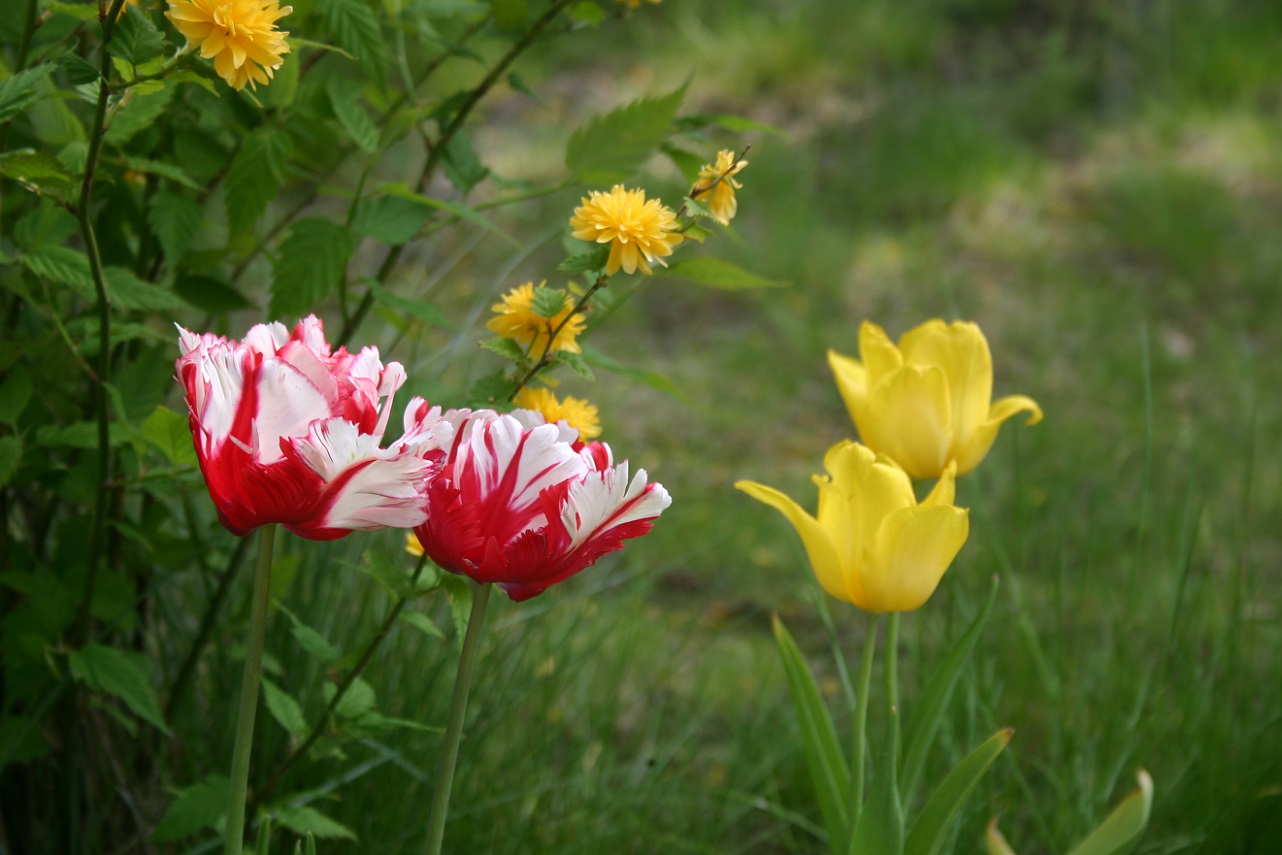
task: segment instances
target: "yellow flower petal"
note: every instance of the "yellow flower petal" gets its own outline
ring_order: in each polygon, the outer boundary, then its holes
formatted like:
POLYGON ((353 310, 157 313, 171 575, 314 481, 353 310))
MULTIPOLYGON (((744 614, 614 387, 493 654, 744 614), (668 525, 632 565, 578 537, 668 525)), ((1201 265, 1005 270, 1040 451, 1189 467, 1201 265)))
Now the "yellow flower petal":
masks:
POLYGON ((608 193, 592 191, 575 210, 569 222, 573 237, 586 241, 612 244, 606 268, 606 275, 612 275, 621 269, 630 274, 639 269, 645 274, 651 274, 650 262, 666 266, 664 259, 672 254, 673 248, 683 242, 684 236, 676 231, 679 227, 675 214, 656 199, 647 200, 644 190, 627 190, 622 184, 614 186, 608 193))
POLYGON ((873 559, 864 580, 867 603, 862 607, 871 612, 908 611, 918 608, 927 601, 968 537, 968 511, 950 506, 921 506, 894 511, 885 518, 877 534, 873 559))
POLYGON ((938 366, 945 372, 951 401, 952 435, 956 438, 968 437, 988 419, 992 390, 993 365, 987 341, 976 324, 964 322, 947 324, 935 319, 903 335, 899 348, 907 365, 938 366))
POLYGON ((800 536, 816 576, 822 587, 833 597, 852 603, 856 600, 847 584, 848 576, 843 570, 840 557, 828 534, 815 518, 811 516, 789 497, 778 490, 755 482, 745 480, 736 482, 734 486, 751 497, 779 511, 793 526, 800 536))
POLYGON ((937 476, 947 464, 951 450, 951 407, 946 376, 940 367, 924 368, 906 365, 886 375, 871 391, 869 405, 872 415, 865 419, 868 430, 861 429, 861 437, 870 447, 894 460, 913 478, 929 478, 937 476))

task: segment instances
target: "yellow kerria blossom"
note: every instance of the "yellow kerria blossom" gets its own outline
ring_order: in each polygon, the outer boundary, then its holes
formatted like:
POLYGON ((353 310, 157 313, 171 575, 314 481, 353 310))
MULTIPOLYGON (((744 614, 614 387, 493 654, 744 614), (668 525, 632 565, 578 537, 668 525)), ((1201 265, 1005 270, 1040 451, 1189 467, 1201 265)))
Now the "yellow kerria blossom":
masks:
MULTIPOLYGON (((563 295, 563 308, 552 318, 542 317, 534 311, 535 285, 530 282, 512 289, 490 308, 497 314, 487 324, 487 328, 501 337, 511 339, 524 346, 531 346, 530 354, 537 358, 549 352, 566 351, 577 354, 581 350, 576 338, 585 329, 586 317, 582 312, 569 317, 575 303, 568 293, 563 295), (564 322, 549 348, 549 335, 564 322)), ((545 280, 538 287, 545 287, 545 280)))
POLYGON ((751 481, 738 481, 734 487, 780 512, 798 531, 818 581, 830 595, 873 613, 912 611, 925 603, 968 537, 968 511, 954 506, 954 476, 952 467, 947 468, 926 500, 918 505, 908 475, 889 460, 856 443, 845 440, 829 449, 824 462, 828 475, 813 477, 819 489, 817 518, 801 508, 794 500, 776 489, 751 481))
POLYGON ((292 12, 292 6, 280 7, 277 0, 169 0, 169 9, 165 14, 191 46, 199 48, 202 58, 212 59, 215 70, 233 89, 242 90, 246 85, 267 84, 290 50, 286 40, 288 33, 276 29, 276 21, 292 12))
POLYGON ((554 393, 545 388, 522 388, 513 399, 513 403, 518 407, 538 412, 551 424, 563 420, 572 428, 578 430, 580 440, 587 442, 599 436, 601 431, 597 407, 584 400, 568 396, 562 400, 558 400, 554 393))
POLYGON ((713 218, 727 226, 737 212, 737 201, 735 191, 743 186, 732 177, 748 165, 746 160, 735 160, 735 151, 723 150, 718 153, 715 164, 705 164, 701 169, 698 182, 692 192, 691 197, 706 204, 713 218))
POLYGON ((415 557, 422 557, 425 552, 419 540, 413 531, 407 531, 405 538, 405 546, 406 552, 415 557))
POLYGON ((902 335, 897 347, 878 325, 865 321, 860 328, 860 361, 829 350, 829 362, 840 391, 863 442, 877 452, 892 458, 913 478, 937 478, 951 464, 959 475, 973 470, 989 451, 1003 422, 1020 412, 1031 413, 1026 424, 1036 424, 1044 415, 1032 398, 1016 394, 992 402, 993 365, 987 341, 977 325, 966 321, 947 324, 935 318, 902 335))
POLYGON ((667 264, 662 259, 671 255, 674 247, 684 241, 684 236, 676 232, 678 225, 675 214, 656 199, 647 200, 644 190, 626 190, 622 184, 614 186, 608 193, 593 190, 575 210, 569 222, 574 238, 586 241, 612 244, 605 272, 611 276, 620 269, 630 274, 639 269, 645 274, 653 273, 649 263, 667 264))

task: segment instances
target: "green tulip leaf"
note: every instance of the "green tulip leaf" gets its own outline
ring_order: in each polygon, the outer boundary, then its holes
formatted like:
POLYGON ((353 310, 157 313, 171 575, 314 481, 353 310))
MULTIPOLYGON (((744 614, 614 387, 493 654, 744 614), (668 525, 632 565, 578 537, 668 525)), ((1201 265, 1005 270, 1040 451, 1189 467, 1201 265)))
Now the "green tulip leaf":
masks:
POLYGON ((904 851, 906 855, 935 855, 945 838, 950 825, 959 812, 964 802, 981 778, 1012 738, 1013 730, 1004 728, 996 733, 960 762, 946 777, 927 802, 910 831, 904 851))
POLYGON ((901 855, 905 852, 904 815, 896 778, 897 712, 891 709, 889 735, 882 739, 877 763, 874 769, 875 774, 870 783, 870 795, 859 816, 850 840, 847 855, 901 855))
POLYGON ((910 723, 905 742, 906 748, 900 776, 900 793, 904 800, 911 799, 923 769, 927 753, 937 734, 952 693, 957 683, 962 667, 968 659, 982 631, 997 594, 998 578, 994 575, 988 599, 970 626, 946 658, 932 679, 910 723))
POLYGON ((851 786, 850 773, 832 722, 817 685, 795 642, 776 615, 773 620, 773 628, 801 729, 807 763, 828 836, 830 851, 837 852, 849 835, 850 822, 847 801, 851 786))
POLYGON ((987 855, 1017 855, 998 829, 998 817, 994 817, 987 827, 985 837, 987 855))
POLYGON ((271 823, 270 817, 265 817, 259 827, 254 849, 255 855, 269 855, 270 851, 271 823))
POLYGON ((1141 769, 1137 774, 1139 787, 1125 798, 1103 822, 1083 841, 1070 851, 1069 855, 1111 855, 1127 851, 1138 841, 1149 821, 1153 795, 1153 783, 1148 773, 1141 769))

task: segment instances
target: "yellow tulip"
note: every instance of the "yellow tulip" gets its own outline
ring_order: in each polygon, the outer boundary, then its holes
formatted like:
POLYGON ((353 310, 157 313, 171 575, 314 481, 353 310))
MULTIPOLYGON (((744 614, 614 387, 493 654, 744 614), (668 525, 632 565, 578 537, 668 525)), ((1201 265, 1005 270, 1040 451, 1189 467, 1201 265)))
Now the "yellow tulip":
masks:
POLYGON ((829 350, 828 359, 840 391, 864 444, 896 461, 912 478, 938 478, 949 464, 955 464, 958 476, 974 469, 989 451, 1003 422, 1020 412, 1030 412, 1026 425, 1036 424, 1044 416, 1038 404, 1029 397, 1016 394, 991 403, 993 367, 987 340, 975 323, 931 320, 904 334, 897 347, 878 325, 865 321, 860 328, 860 361, 829 350))
POLYGON ((856 443, 845 440, 830 448, 823 463, 829 475, 813 477, 819 488, 818 516, 812 516, 786 495, 776 489, 750 481, 738 481, 734 487, 779 511, 797 529, 819 582, 828 593, 872 613, 911 611, 925 603, 968 537, 968 511, 954 506, 954 473, 949 465, 926 500, 918 505, 908 475, 889 460, 856 443))

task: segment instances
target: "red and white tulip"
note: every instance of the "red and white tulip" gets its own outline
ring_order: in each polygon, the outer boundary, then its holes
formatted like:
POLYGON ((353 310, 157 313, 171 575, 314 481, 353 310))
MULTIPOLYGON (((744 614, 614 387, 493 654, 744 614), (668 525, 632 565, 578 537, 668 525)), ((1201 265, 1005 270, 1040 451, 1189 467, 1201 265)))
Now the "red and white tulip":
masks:
POLYGON ((198 460, 223 525, 239 536, 267 523, 278 523, 300 536, 317 540, 337 539, 352 530, 415 526, 424 520, 425 484, 453 437, 454 424, 419 399, 413 400, 405 419, 406 435, 389 449, 381 447, 394 393, 407 379, 399 363, 382 364, 376 348, 368 347, 355 354, 329 348, 320 319, 309 315, 290 332, 279 322, 254 326, 241 341, 179 329, 181 356, 175 364, 179 382, 184 385, 198 460))
POLYGON ((413 529, 427 555, 441 567, 479 582, 498 584, 515 602, 528 599, 584 569, 605 554, 623 547, 623 541, 646 533, 671 500, 661 484, 648 483, 644 469, 630 479, 627 461, 614 466, 610 448, 604 443, 579 444, 577 431, 562 423, 548 424, 536 413, 520 410, 503 416, 489 411, 473 412, 460 422, 441 468, 427 484, 427 520, 413 529))

